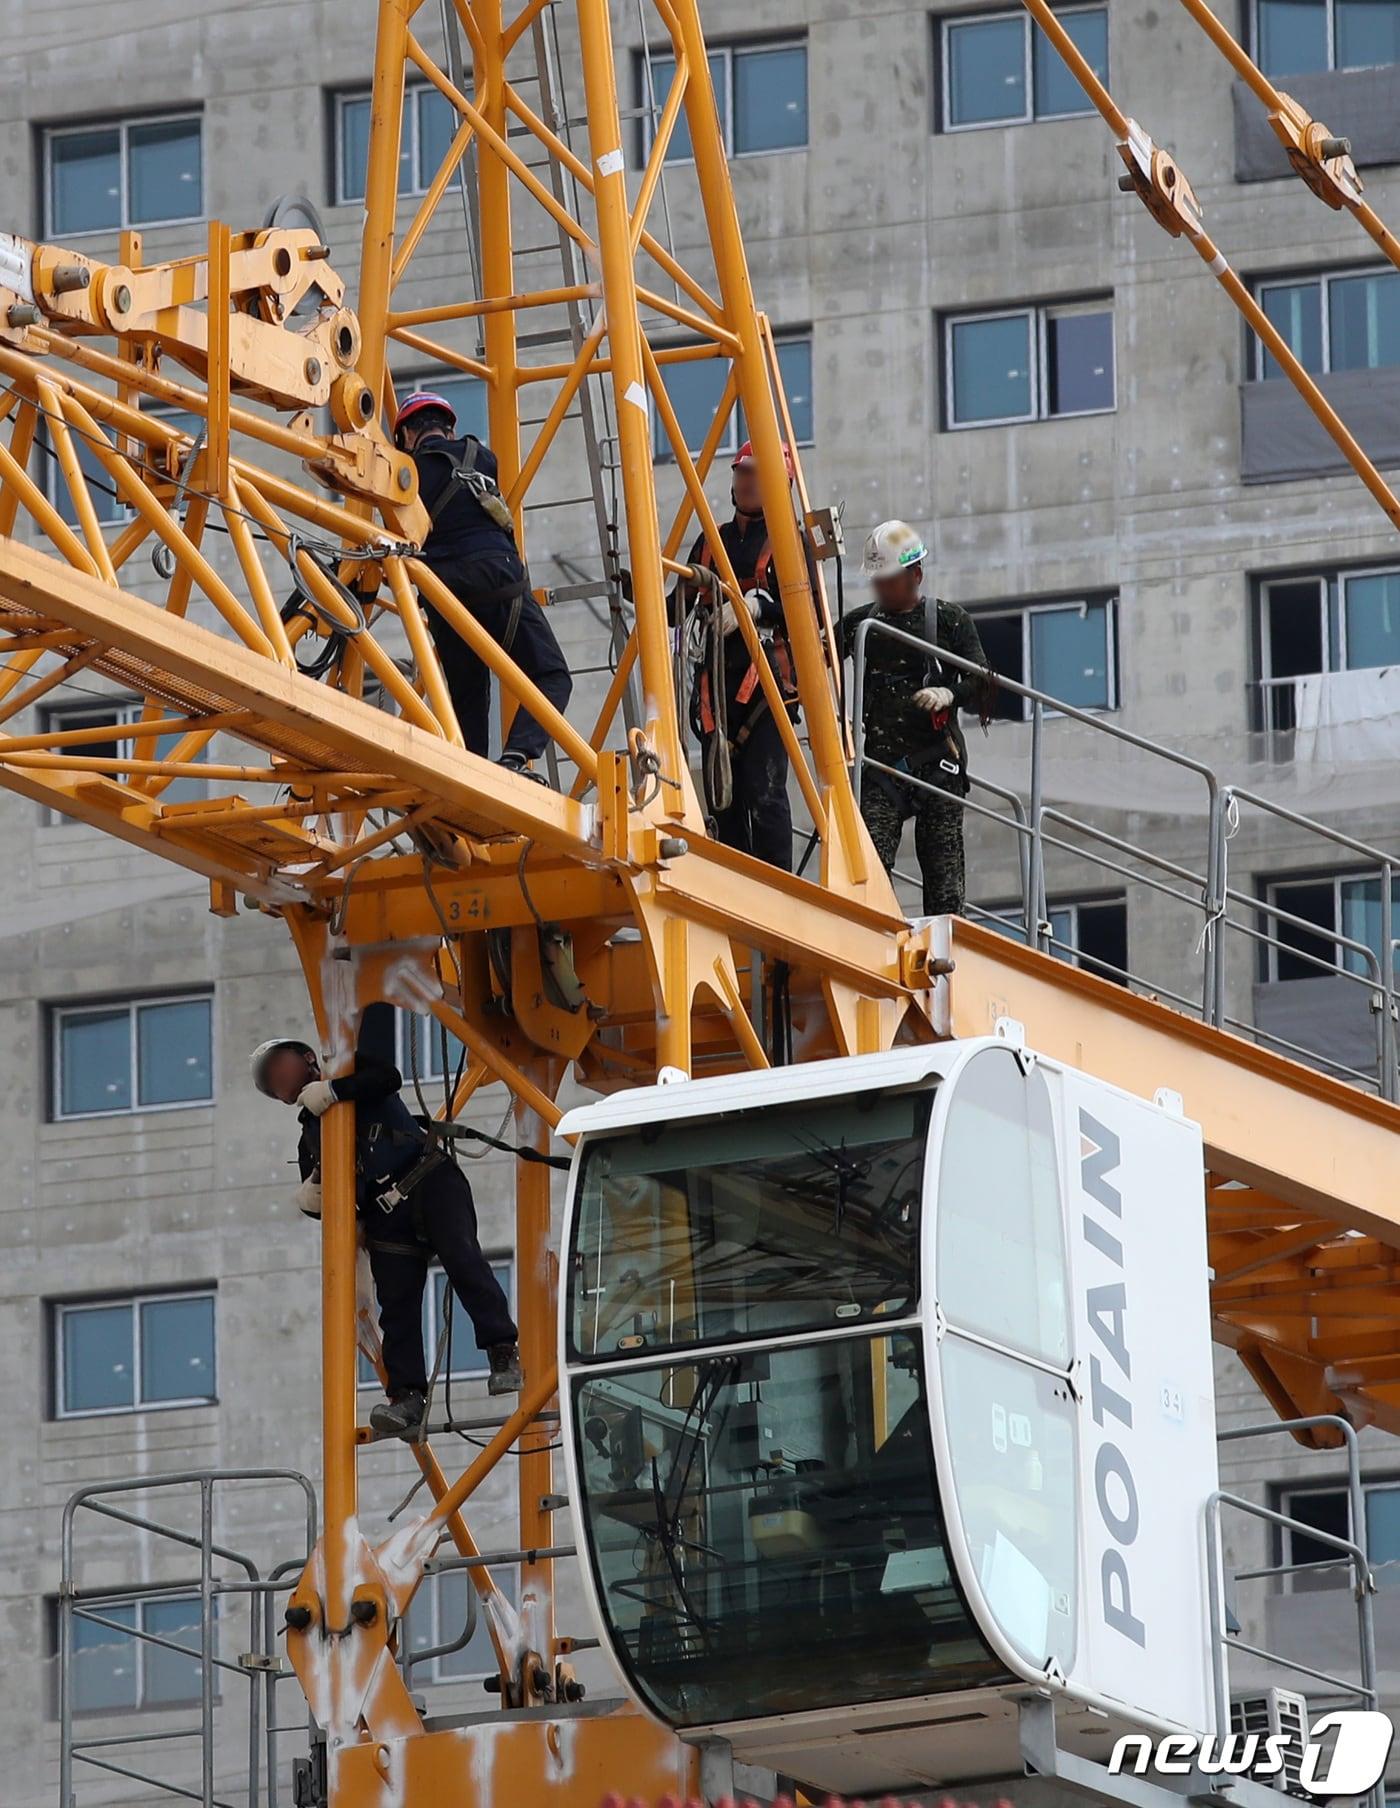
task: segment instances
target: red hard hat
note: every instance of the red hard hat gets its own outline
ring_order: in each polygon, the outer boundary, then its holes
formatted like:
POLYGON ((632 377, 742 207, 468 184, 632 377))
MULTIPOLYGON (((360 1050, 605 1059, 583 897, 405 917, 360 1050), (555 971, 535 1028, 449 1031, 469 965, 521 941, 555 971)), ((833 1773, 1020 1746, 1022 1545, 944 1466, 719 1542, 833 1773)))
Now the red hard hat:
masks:
MULTIPOLYGON (((732 470, 755 468, 757 462, 751 440, 746 440, 740 447, 732 463, 732 470)), ((787 442, 783 442, 782 447, 785 466, 790 482, 795 478, 795 468, 791 448, 787 442)))
POLYGON ((425 391, 414 391, 399 405, 393 424, 393 433, 396 438, 404 425, 415 415, 430 409, 446 412, 455 427, 457 419, 456 409, 444 396, 435 392, 425 391))

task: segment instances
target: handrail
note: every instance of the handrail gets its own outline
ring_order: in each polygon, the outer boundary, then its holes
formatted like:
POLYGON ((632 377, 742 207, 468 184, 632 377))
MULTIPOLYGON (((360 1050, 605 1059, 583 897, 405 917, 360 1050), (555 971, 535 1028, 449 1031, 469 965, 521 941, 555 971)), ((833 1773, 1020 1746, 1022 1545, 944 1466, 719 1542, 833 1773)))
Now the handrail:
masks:
POLYGON ((1024 794, 969 773, 971 792, 984 791, 1010 805, 1010 813, 990 807, 972 793, 962 800, 964 811, 1013 834, 1021 880, 1021 933, 1028 945, 1048 953, 1057 945, 1049 922, 1045 860, 1049 850, 1181 903, 1200 917, 1200 997, 1195 1003, 1143 973, 1114 968, 1114 976, 1187 1008, 1215 1027, 1247 1028, 1260 1042, 1289 1049, 1380 1092, 1388 1100, 1400 1099, 1400 1011, 1396 983, 1396 929, 1392 886, 1400 867, 1400 857, 1230 782, 1205 762, 1035 687, 1009 678, 885 621, 868 617, 856 628, 852 649, 853 787, 858 804, 866 771, 882 773, 920 793, 946 795, 937 784, 879 760, 866 749, 865 688, 869 640, 873 634, 935 659, 939 665, 982 680, 1027 704, 1030 727, 1029 766, 1024 794), (1127 840, 1081 815, 1046 802, 1047 753, 1046 720, 1050 714, 1192 775, 1205 789, 1204 845, 1199 867, 1127 840), (1365 989, 1377 1019, 1375 1071, 1373 1075, 1242 1020, 1230 1010, 1225 993, 1225 944, 1231 932, 1255 946, 1283 951, 1300 963, 1365 989), (1354 856, 1380 882, 1380 948, 1336 928, 1327 930, 1266 897, 1254 897, 1229 882, 1229 849, 1244 810, 1258 811, 1354 856), (1282 937, 1287 928, 1331 947, 1331 961, 1282 937), (1344 964, 1349 956, 1363 971, 1344 964))

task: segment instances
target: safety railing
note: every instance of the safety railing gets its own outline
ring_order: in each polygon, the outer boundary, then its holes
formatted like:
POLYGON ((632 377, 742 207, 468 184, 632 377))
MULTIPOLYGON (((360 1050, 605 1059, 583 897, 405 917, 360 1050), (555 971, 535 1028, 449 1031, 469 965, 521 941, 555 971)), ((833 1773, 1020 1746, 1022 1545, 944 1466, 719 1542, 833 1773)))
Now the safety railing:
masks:
MULTIPOLYGON (((1019 913, 970 905, 967 913, 1060 958, 1079 959, 1079 949, 1055 933, 1049 909, 1048 861, 1090 872, 1089 889, 1110 879, 1173 902, 1198 925, 1195 946, 1178 967, 1199 972, 1199 985, 1186 992, 1164 978, 1096 958, 1082 963, 1107 977, 1161 998, 1217 1027, 1243 1032, 1259 1042, 1395 1099, 1399 1098, 1393 889, 1400 858, 1229 782, 1205 762, 1133 731, 1103 714, 1081 708, 938 648, 937 664, 976 677, 1022 701, 1029 726, 1025 783, 1015 788, 983 778, 970 763, 964 814, 1014 839, 1020 886, 1019 913), (1201 787, 1200 836, 1195 856, 1173 857, 1160 848, 1117 835, 1092 815, 1049 802, 1053 767, 1046 726, 1050 720, 1079 724, 1111 751, 1156 762, 1164 775, 1201 787), (1226 942, 1230 936, 1339 981, 1375 1019, 1375 1063, 1363 1067, 1325 1049, 1298 1042, 1231 1009, 1227 993, 1226 942), (1269 896, 1255 896, 1230 880, 1230 846, 1251 814, 1277 824, 1292 842, 1308 838, 1379 884, 1379 933, 1374 943, 1305 918, 1269 896)), ((937 783, 876 758, 867 749, 865 702, 869 642, 872 635, 936 658, 926 639, 869 617, 858 626, 853 645, 853 782, 858 801, 869 779, 906 785, 917 795, 948 795, 937 783)), ((917 885, 912 876, 897 869, 896 878, 917 885)), ((1106 789, 1102 812, 1115 807, 1106 789)), ((1190 823, 1171 807, 1162 812, 1190 823)), ((1291 860, 1305 878, 1308 865, 1291 860)))
MULTIPOLYGON (((1218 1489, 1207 1502, 1207 1575, 1211 1640, 1212 1683, 1218 1725, 1223 1732, 1230 1726, 1230 1653, 1262 1663, 1268 1674, 1282 1670, 1303 1694, 1322 1698, 1329 1707, 1350 1706, 1369 1711, 1380 1707, 1374 1615, 1375 1578, 1369 1562, 1359 1444, 1355 1426, 1338 1415, 1325 1414, 1230 1428, 1217 1434, 1220 1444, 1320 1429, 1339 1435, 1346 1449, 1349 1539, 1270 1507, 1218 1489), (1356 1674, 1340 1675, 1246 1637, 1234 1594, 1240 1583, 1281 1582, 1339 1568, 1346 1570, 1356 1614, 1356 1674), (1316 1560, 1291 1561, 1291 1547, 1284 1546, 1280 1560, 1238 1569, 1226 1564, 1224 1514, 1240 1515, 1266 1527, 1271 1541, 1286 1531, 1337 1554, 1316 1560)), ((1385 1808, 1386 1792, 1383 1778, 1365 1800, 1374 1808, 1385 1808)))
MULTIPOLYGON (((279 1808, 280 1736, 293 1731, 306 1751, 310 1725, 303 1713, 294 1726, 278 1721, 278 1687, 295 1676, 280 1654, 280 1604, 316 1542, 316 1500, 312 1484, 298 1472, 280 1469, 190 1470, 104 1482, 80 1489, 65 1504, 62 1520, 62 1575, 58 1606, 58 1698, 60 1729, 60 1808, 79 1808, 74 1778, 90 1770, 132 1781, 154 1794, 199 1802, 202 1808, 236 1808, 234 1803, 216 1794, 216 1755, 224 1749, 240 1775, 237 1793, 252 1808, 279 1808), (290 1486, 304 1514, 304 1551, 262 1572, 252 1558, 215 1538, 216 1500, 225 1484, 278 1485, 290 1486), (149 1581, 87 1588, 79 1585, 76 1531, 80 1515, 89 1515, 198 1555, 198 1581, 149 1581), (144 1671, 148 1653, 160 1653, 192 1671, 198 1698, 187 1698, 168 1686, 144 1701, 137 1686, 130 1701, 84 1700, 74 1668, 96 1643, 81 1634, 94 1626, 110 1633, 109 1647, 132 1665, 133 1683, 144 1671), (198 1642, 192 1643, 153 1629, 148 1606, 198 1601, 198 1642), (142 1716, 127 1730, 97 1733, 84 1730, 107 1713, 124 1714, 129 1707, 163 1708, 180 1715, 197 1706, 198 1720, 172 1727, 142 1716), (197 1530, 135 1510, 128 1497, 172 1493, 194 1500, 197 1530), (219 1710, 236 1713, 237 1703, 224 1700, 223 1681, 241 1701, 247 1742, 240 1748, 237 1728, 221 1747, 216 1738, 219 1710), (219 1651, 240 1605, 246 1612, 246 1649, 229 1658, 219 1651)), ((144 1579, 151 1569, 148 1547, 131 1564, 144 1579)))

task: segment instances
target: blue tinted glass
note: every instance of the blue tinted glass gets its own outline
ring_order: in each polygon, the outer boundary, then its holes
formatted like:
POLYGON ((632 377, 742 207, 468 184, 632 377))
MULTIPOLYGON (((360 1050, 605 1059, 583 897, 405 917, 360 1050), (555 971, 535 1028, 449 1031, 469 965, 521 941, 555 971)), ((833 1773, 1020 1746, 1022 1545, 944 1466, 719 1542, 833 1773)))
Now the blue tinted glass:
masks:
POLYGON ((143 1706, 166 1706, 197 1701, 200 1697, 201 1665, 198 1656, 201 1644, 201 1623, 200 1604, 197 1596, 147 1602, 142 1605, 142 1622, 144 1631, 183 1647, 195 1655, 189 1657, 150 1642, 144 1644, 142 1650, 143 1683, 141 1697, 143 1706))
POLYGON ((984 320, 953 323, 951 334, 952 419, 956 424, 1031 417, 1033 410, 1030 364, 1030 317, 1023 314, 984 320))
POLYGON ((1075 943, 1074 932, 1074 914, 1070 907, 1050 907, 1047 912, 1052 938, 1050 951, 1053 957, 1072 962, 1075 943))
MULTIPOLYGON (((1087 96, 1053 44, 1037 25, 1033 27, 1033 69, 1035 112, 1037 119, 1089 112, 1092 108, 1087 96)), ((1058 19, 1100 80, 1107 79, 1107 11, 1102 7, 1084 11, 1061 13, 1058 19)))
MULTIPOLYGON (((1341 884, 1341 933, 1346 937, 1372 950, 1379 960, 1382 938, 1380 878, 1343 880, 1341 884)), ((1357 951, 1345 947, 1341 951, 1343 967, 1348 971, 1370 976, 1376 969, 1357 951)), ((1400 875, 1392 880, 1392 933, 1400 934, 1400 875)))
POLYGON ((131 1106, 130 1013, 124 1008, 61 1016, 59 1024, 61 1085, 60 1112, 64 1115, 124 1110, 131 1106))
POLYGON ((1400 572, 1347 577, 1343 582, 1346 640, 1346 663, 1349 668, 1368 668, 1400 663, 1400 572))
POLYGON ((212 1097, 211 1051, 211 1004, 208 998, 139 1006, 138 1016, 139 1105, 148 1106, 204 1100, 212 1097))
MULTIPOLYGON (((485 1614, 478 1609, 472 1636, 461 1650, 443 1656, 436 1664, 436 1676, 442 1680, 488 1675, 498 1668, 485 1614)), ((460 1635, 466 1624, 469 1591, 476 1592, 464 1571, 446 1571, 437 1576, 439 1634, 444 1642, 460 1635)), ((517 1596, 515 1569, 492 1565, 492 1574, 497 1586, 513 1602, 517 1596)))
POLYGON ((1274 77, 1328 69, 1327 0, 1257 0, 1257 60, 1263 72, 1274 77))
MULTIPOLYGON (((675 73, 675 60, 671 57, 653 55, 651 59, 651 79, 655 93, 649 93, 646 61, 641 59, 640 97, 643 108, 655 107, 655 116, 648 121, 647 147, 650 147, 650 134, 664 107, 675 73)), ((728 89, 726 61, 723 51, 710 52, 707 60, 722 132, 728 143, 728 89)), ((686 160, 692 157, 691 139, 683 105, 667 149, 665 162, 686 160)))
POLYGON ((214 1299, 208 1296, 194 1299, 152 1300, 140 1304, 141 1366, 142 1403, 211 1399, 215 1396, 214 1299))
POLYGON ((1049 316, 1046 321, 1046 411, 1053 415, 1113 409, 1114 403, 1114 351, 1112 310, 1108 309, 1100 313, 1049 316))
MULTIPOLYGON (((75 1613, 72 1623, 72 1687, 74 1708, 89 1712, 113 1711, 137 1707, 139 1695, 138 1645, 134 1638, 110 1625, 100 1625, 75 1613)), ((137 1611, 133 1603, 94 1603, 90 1609, 104 1620, 135 1628, 137 1611)))
MULTIPOLYGON (((489 444, 489 429, 486 385, 482 380, 467 375, 439 377, 434 373, 422 377, 422 384, 447 398, 457 414, 457 431, 461 434, 471 434, 489 444)), ((400 384, 401 397, 405 391, 400 384)))
POLYGON ((796 340, 777 343, 777 358, 796 442, 800 445, 811 443, 814 437, 812 393, 812 348, 809 340, 796 340))
POLYGON ((1335 13, 1336 45, 1336 66, 1342 69, 1388 65, 1400 62, 1400 0, 1336 0, 1335 13))
POLYGON ((1026 88, 1024 17, 1011 17, 950 24, 945 32, 948 90, 948 123, 955 126, 1024 119, 1028 112, 1026 88))
MULTIPOLYGON (((710 428, 726 384, 730 368, 726 359, 707 358, 665 363, 661 367, 667 393, 675 410, 689 451, 698 453, 710 428)), ((670 444, 659 411, 655 411, 653 429, 657 457, 671 457, 670 444)), ((721 437, 721 447, 730 442, 721 437)))
POLYGON ((1110 700, 1108 661, 1108 609, 1103 603, 1085 607, 1032 611, 1030 618, 1032 671, 1031 684, 1059 700, 1081 708, 1106 708, 1110 700))
POLYGON ((734 58, 734 149, 736 153, 769 151, 803 146, 808 142, 807 55, 804 45, 736 52, 734 58))
POLYGON ((362 199, 365 192, 371 110, 369 96, 342 99, 339 108, 339 198, 343 201, 362 199))
POLYGON ((414 1073, 420 1082, 426 1079, 441 1080, 445 1077, 455 1080, 459 1070, 466 1072, 463 1064, 464 1046, 457 1037, 431 1017, 414 1015, 411 1020, 410 1066, 408 1079, 410 1092, 414 1073), (444 1040, 446 1049, 447 1069, 443 1064, 444 1040))
MULTIPOLYGON (((1317 281, 1292 284, 1271 285, 1261 290, 1259 298, 1264 312, 1306 371, 1314 375, 1322 372, 1321 284, 1317 281)), ((1262 374, 1267 379, 1283 375, 1282 369, 1267 350, 1261 346, 1262 374)))
POLYGON ((120 135, 116 127, 53 135, 48 141, 52 216, 48 227, 57 236, 103 229, 118 229, 121 225, 120 135))
POLYGON ((1333 279, 1329 286, 1330 368, 1335 371, 1373 369, 1400 363, 1400 271, 1391 270, 1333 279))
POLYGON ((135 226, 198 217, 202 211, 202 167, 201 122, 197 119, 132 124, 128 131, 129 223, 135 226))
MULTIPOLYGON (((428 1350, 430 1370, 437 1339, 446 1320, 444 1315, 451 1312, 451 1372, 454 1377, 485 1373, 488 1367, 487 1353, 477 1346, 474 1329, 470 1318, 453 1292, 444 1273, 434 1268, 432 1275, 432 1317, 425 1320, 426 1334, 433 1347, 428 1350)), ((509 1301, 512 1279, 510 1261, 491 1263, 492 1271, 509 1301)), ((443 1367, 446 1372, 447 1357, 444 1350, 443 1367)))
POLYGON ((63 1376, 62 1381, 62 1405, 64 1412, 79 1413, 134 1406, 135 1402, 134 1379, 133 1314, 129 1304, 64 1310, 61 1319, 63 1376))
POLYGON ((430 185, 448 151, 459 123, 451 103, 433 86, 417 90, 416 99, 418 123, 417 166, 413 186, 422 192, 430 185))
POLYGON ((1400 1486, 1369 1488, 1365 1494, 1365 1504, 1368 1558, 1376 1571, 1377 1582, 1382 1586, 1400 1586, 1400 1486))

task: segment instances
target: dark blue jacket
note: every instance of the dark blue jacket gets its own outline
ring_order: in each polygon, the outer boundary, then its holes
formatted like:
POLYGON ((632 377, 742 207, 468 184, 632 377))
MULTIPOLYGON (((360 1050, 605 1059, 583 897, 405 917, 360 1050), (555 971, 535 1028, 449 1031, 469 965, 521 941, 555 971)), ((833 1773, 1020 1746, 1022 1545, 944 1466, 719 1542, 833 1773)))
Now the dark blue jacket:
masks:
MULTIPOLYGON (((457 490, 435 519, 423 548, 424 560, 431 568, 460 559, 493 555, 519 559, 513 535, 491 519, 470 491, 454 482, 451 466, 465 453, 465 438, 449 438, 442 434, 434 434, 419 442, 411 453, 418 473, 420 498, 431 513, 449 483, 457 490)), ((499 466, 493 451, 480 442, 476 468, 495 481, 499 466)))
MULTIPOLYGON (((357 1209, 362 1212, 375 1204, 378 1194, 413 1168, 422 1156, 427 1136, 401 1098, 402 1076, 395 1066, 359 1055, 352 1074, 330 1082, 337 1099, 355 1104, 356 1191, 357 1209)), ((297 1160, 303 1180, 319 1172, 321 1157, 321 1120, 303 1108, 298 1114, 301 1130, 297 1160)))

